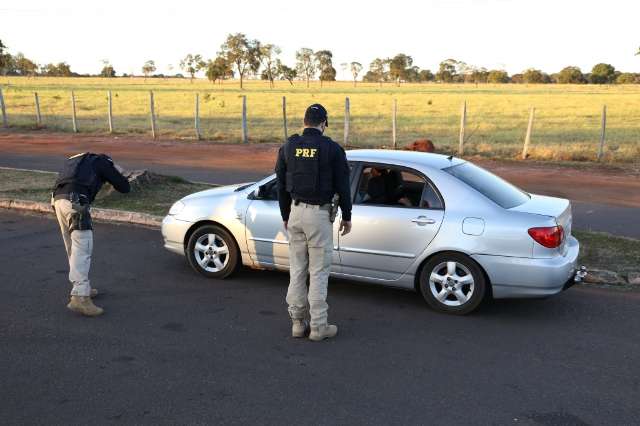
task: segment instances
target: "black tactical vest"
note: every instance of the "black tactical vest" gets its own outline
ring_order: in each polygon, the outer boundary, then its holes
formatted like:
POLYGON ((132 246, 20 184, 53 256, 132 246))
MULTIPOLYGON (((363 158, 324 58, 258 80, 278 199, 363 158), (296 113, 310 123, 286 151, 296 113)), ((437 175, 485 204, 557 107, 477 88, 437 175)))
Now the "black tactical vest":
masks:
POLYGON ((70 184, 82 186, 86 188, 89 194, 95 195, 93 193, 98 183, 98 177, 96 174, 93 164, 99 157, 98 155, 91 153, 84 153, 69 158, 66 162, 63 169, 58 175, 55 185, 56 189, 67 184, 70 184))
POLYGON ((329 148, 323 136, 305 136, 293 135, 289 139, 285 149, 285 160, 287 165, 286 182, 286 190, 296 199, 307 201, 328 202, 333 194, 331 167, 329 163, 329 148))

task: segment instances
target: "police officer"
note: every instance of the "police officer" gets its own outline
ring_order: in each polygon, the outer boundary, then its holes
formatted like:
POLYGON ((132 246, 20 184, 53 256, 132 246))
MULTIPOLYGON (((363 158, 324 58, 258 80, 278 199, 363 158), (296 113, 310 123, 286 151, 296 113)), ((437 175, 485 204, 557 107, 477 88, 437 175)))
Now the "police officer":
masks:
POLYGON ((340 230, 344 236, 351 231, 351 200, 349 176, 349 168, 343 148, 323 133, 328 125, 327 110, 320 104, 313 104, 305 111, 303 135, 292 135, 280 149, 276 166, 279 202, 282 219, 289 236, 290 280, 286 299, 292 323, 292 337, 304 337, 309 330, 309 338, 315 342, 337 335, 337 326, 328 324, 327 319, 328 306, 326 302, 328 279, 332 262, 333 242, 332 219, 330 213, 334 194, 339 195, 339 205, 342 213, 340 230), (307 275, 310 279, 307 292, 307 275), (310 331, 308 319, 310 315, 310 331))
POLYGON ((63 169, 58 176, 52 196, 52 203, 59 223, 69 262, 69 279, 72 284, 71 296, 67 308, 86 316, 97 316, 103 314, 103 309, 93 304, 91 297, 97 295, 97 290, 91 288, 88 275, 90 266, 93 244, 92 223, 90 213, 90 205, 105 182, 109 182, 116 190, 122 193, 129 193, 130 185, 127 179, 122 173, 122 169, 115 165, 111 158, 104 154, 82 153, 68 158, 63 169))

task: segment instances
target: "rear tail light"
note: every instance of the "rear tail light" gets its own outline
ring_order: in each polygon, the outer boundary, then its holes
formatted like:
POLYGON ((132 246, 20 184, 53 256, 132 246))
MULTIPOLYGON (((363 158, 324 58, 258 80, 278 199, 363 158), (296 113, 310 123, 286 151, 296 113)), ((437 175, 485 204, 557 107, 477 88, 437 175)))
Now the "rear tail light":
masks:
POLYGON ((551 227, 540 227, 530 228, 528 231, 529 235, 537 242, 543 246, 549 248, 556 248, 560 246, 563 240, 564 236, 564 231, 562 226, 555 226, 551 227))

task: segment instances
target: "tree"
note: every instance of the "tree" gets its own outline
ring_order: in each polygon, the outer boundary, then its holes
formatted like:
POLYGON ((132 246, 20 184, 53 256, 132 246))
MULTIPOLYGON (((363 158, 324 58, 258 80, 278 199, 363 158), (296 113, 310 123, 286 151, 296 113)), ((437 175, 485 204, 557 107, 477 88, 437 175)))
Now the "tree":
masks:
POLYGON ((343 64, 343 68, 347 68, 348 67, 353 77, 353 82, 355 88, 356 86, 356 81, 358 76, 362 70, 363 68, 362 64, 359 63, 354 61, 349 64, 343 64))
POLYGON ((313 50, 308 48, 302 48, 296 52, 296 71, 298 76, 303 77, 306 81, 308 88, 309 86, 309 82, 311 78, 314 78, 318 68, 313 50))
POLYGON ((389 60, 389 75, 392 80, 396 81, 396 85, 400 85, 401 80, 408 80, 408 69, 412 66, 413 62, 412 57, 401 53, 395 56, 389 60))
POLYGON ((639 75, 632 73, 621 73, 616 79, 616 83, 619 84, 633 84, 640 83, 640 75, 639 75))
POLYGON ((580 84, 585 82, 584 76, 579 67, 575 66, 567 66, 560 71, 557 76, 557 82, 561 84, 580 84))
POLYGON ((13 71, 14 65, 14 61, 12 56, 7 52, 6 53, 7 46, 3 44, 2 40, 0 40, 0 74, 6 75, 13 71))
POLYGON ((37 74, 38 67, 36 63, 27 58, 20 52, 14 56, 13 60, 16 72, 23 76, 27 76, 32 77, 37 74))
POLYGON ((229 77, 233 77, 233 71, 232 64, 230 64, 224 56, 217 56, 214 61, 209 60, 206 66, 206 76, 210 81, 215 83, 216 79, 221 81, 229 77))
POLYGON ((277 76, 279 59, 276 57, 281 53, 281 49, 277 46, 272 44, 265 44, 263 45, 256 41, 256 55, 263 68, 263 74, 269 82, 271 88, 274 88, 274 80, 277 76))
POLYGON ((115 77, 116 74, 115 70, 111 64, 110 61, 105 59, 105 60, 101 61, 103 62, 103 67, 100 73, 100 76, 110 78, 115 77))
POLYGON ((439 64, 439 70, 436 74, 436 80, 445 83, 450 83, 454 81, 454 79, 457 75, 457 67, 458 61, 454 59, 447 59, 439 64))
POLYGON ((277 72, 280 77, 280 79, 283 79, 289 81, 290 85, 294 86, 293 85, 293 79, 297 78, 297 73, 296 69, 292 68, 289 67, 283 64, 278 60, 277 71, 277 72))
POLYGON ((336 81, 336 71, 332 63, 332 52, 328 50, 322 50, 315 52, 314 56, 320 73, 319 77, 321 84, 321 88, 324 81, 336 81))
POLYGON ((247 73, 255 63, 257 50, 254 42, 250 42, 244 34, 240 33, 229 34, 226 40, 222 45, 220 55, 226 57, 227 61, 235 65, 240 79, 240 88, 243 89, 243 79, 247 73))
POLYGON ((182 70, 190 75, 190 83, 192 83, 196 73, 205 68, 206 64, 201 55, 199 54, 194 54, 188 53, 180 62, 180 67, 182 70))
POLYGON ((142 67, 142 74, 143 72, 145 79, 144 78, 145 83, 149 75, 156 71, 155 61, 151 60, 147 60, 142 67))
POLYGON ((516 73, 511 76, 511 82, 516 84, 520 84, 524 83, 523 73, 516 73))
POLYGON ((376 58, 371 62, 369 66, 369 70, 366 74, 363 79, 364 81, 373 82, 379 82, 380 86, 382 86, 382 83, 388 80, 389 72, 388 74, 389 59, 376 58))
POLYGON ((419 81, 422 82, 428 82, 433 81, 435 77, 431 71, 427 69, 419 71, 419 81))
POLYGON ((508 83, 509 81, 509 77, 507 72, 503 70, 490 70, 487 77, 487 82, 490 83, 497 84, 508 83))
POLYGON ((535 84, 542 83, 544 82, 544 78, 543 73, 539 70, 531 68, 526 70, 523 73, 523 81, 528 84, 535 84))
POLYGON ((590 78, 591 83, 596 84, 608 84, 613 82, 616 77, 616 73, 615 69, 612 65, 604 63, 600 63, 595 65, 592 69, 591 73, 590 78))

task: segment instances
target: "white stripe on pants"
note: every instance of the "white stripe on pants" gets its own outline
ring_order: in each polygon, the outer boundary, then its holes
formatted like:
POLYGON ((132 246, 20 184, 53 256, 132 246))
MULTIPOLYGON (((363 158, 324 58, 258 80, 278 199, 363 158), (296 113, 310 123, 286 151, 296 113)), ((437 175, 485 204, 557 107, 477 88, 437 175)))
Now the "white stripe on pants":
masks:
POLYGON ((90 296, 91 288, 88 275, 89 274, 93 244, 93 234, 92 230, 78 230, 70 231, 71 215, 75 213, 71 202, 65 199, 61 199, 54 202, 55 211, 60 227, 68 258, 69 264, 69 280, 73 286, 70 294, 73 296, 90 296))
POLYGON ((298 319, 304 319, 309 310, 312 327, 327 325, 327 318, 328 304, 326 304, 328 280, 331 266, 333 246, 332 224, 329 219, 329 211, 318 206, 301 203, 297 205, 293 203, 288 223, 290 270, 290 282, 286 298, 291 318, 298 319), (308 274, 310 279, 308 292, 306 284, 308 274))

